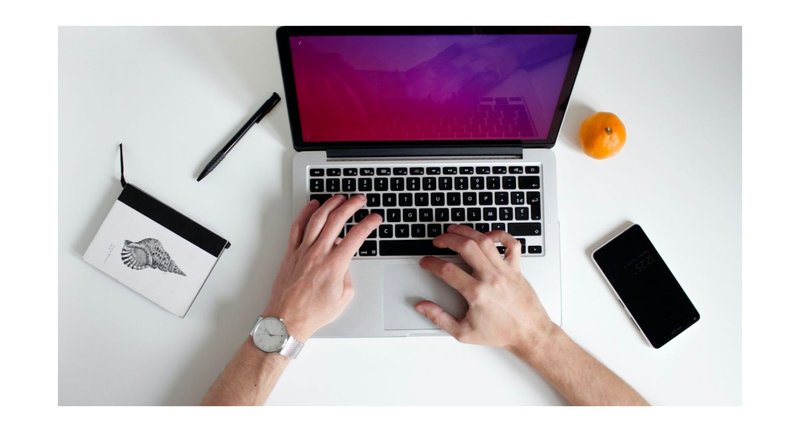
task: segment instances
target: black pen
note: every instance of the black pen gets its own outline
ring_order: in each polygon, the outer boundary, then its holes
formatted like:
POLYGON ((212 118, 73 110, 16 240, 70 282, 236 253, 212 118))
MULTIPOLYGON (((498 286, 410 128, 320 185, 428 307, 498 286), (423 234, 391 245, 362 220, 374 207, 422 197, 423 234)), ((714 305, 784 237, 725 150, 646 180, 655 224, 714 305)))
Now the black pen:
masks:
POLYGON ((211 160, 202 171, 197 180, 199 182, 213 170, 227 155, 235 145, 253 125, 260 122, 278 103, 281 99, 277 93, 274 93, 256 112, 230 140, 211 160))

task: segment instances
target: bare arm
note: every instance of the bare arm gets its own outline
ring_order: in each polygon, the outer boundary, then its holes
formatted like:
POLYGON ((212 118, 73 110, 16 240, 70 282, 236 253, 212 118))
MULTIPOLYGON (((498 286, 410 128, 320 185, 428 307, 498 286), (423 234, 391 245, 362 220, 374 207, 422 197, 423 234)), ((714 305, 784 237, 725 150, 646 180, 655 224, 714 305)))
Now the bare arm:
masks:
POLYGON ((458 252, 472 269, 470 274, 451 263, 434 257, 424 257, 419 264, 440 278, 460 292, 470 305, 467 314, 460 322, 434 303, 425 300, 417 304, 417 310, 461 342, 497 346, 510 351, 537 371, 570 403, 589 405, 647 405, 646 401, 632 388, 606 367, 571 340, 567 334, 550 320, 534 291, 522 275, 519 268, 520 244, 510 234, 500 231, 483 234, 465 226, 451 225, 446 233, 434 239, 434 245, 458 252), (506 249, 505 258, 496 251, 495 242, 502 242, 506 249))
MULTIPOLYGON (((261 316, 273 316, 283 319, 290 335, 304 343, 318 330, 338 317, 353 297, 354 290, 348 270, 351 259, 367 237, 382 222, 379 215, 371 214, 348 231, 344 239, 337 238, 347 220, 367 202, 363 196, 356 196, 346 199, 339 195, 330 199, 321 206, 314 200, 305 207, 292 225, 288 248, 275 281, 269 301, 261 316)), ((213 384, 203 401, 203 405, 263 405, 290 360, 277 353, 265 353, 258 349, 249 337, 213 384)))

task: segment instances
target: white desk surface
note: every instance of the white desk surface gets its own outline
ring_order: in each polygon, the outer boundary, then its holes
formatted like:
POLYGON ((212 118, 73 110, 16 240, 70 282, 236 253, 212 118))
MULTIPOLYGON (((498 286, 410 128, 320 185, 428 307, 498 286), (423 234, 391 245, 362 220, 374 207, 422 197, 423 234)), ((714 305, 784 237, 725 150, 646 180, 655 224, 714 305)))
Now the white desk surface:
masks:
MULTIPOLYGON (((61 405, 196 405, 243 340, 266 301, 292 218, 289 208, 292 147, 285 103, 247 134, 225 161, 203 183, 194 182, 198 171, 250 114, 274 91, 283 92, 273 28, 62 28, 59 33, 59 401, 61 405), (126 179, 232 241, 185 320, 176 318, 83 262, 81 257, 119 191, 117 142, 126 143, 126 179)), ((600 28, 593 30, 556 148, 562 244, 563 326, 572 337, 657 405, 741 404, 741 30, 737 28, 600 28), (700 312, 702 320, 659 351, 648 346, 591 263, 589 249, 628 220, 642 225, 700 312), (613 111, 623 119, 629 132, 626 147, 614 158, 598 162, 580 153, 575 140, 579 123, 594 110, 613 111)), ((447 337, 313 340, 282 377, 268 402, 281 405, 533 405, 565 402, 539 377, 511 355, 495 349, 460 344, 447 337)))

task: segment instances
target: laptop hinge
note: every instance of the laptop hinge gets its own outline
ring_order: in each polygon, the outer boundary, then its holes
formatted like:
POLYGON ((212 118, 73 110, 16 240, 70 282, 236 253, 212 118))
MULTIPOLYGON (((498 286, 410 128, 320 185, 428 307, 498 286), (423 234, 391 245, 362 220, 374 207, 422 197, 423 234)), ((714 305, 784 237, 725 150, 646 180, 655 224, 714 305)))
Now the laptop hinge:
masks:
POLYGON ((415 147, 393 148, 332 148, 326 150, 328 160, 360 160, 383 159, 397 160, 402 159, 492 159, 518 159, 522 158, 523 149, 521 145, 517 146, 497 147, 492 146, 482 147, 415 147))

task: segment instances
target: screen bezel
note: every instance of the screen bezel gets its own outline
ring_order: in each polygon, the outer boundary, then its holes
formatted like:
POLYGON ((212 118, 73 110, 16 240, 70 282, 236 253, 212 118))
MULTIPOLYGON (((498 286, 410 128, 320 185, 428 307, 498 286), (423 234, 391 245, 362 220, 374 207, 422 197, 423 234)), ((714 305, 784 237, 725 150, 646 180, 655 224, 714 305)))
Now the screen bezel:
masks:
POLYGON ((555 144, 575 82, 591 29, 587 26, 537 27, 462 27, 394 26, 384 27, 366 26, 362 27, 338 26, 323 27, 309 26, 286 26, 277 28, 276 35, 293 145, 296 151, 356 148, 392 148, 437 147, 441 148, 466 147, 485 147, 489 146, 504 147, 520 146, 524 148, 552 148, 555 144), (561 90, 547 137, 539 140, 522 139, 435 140, 403 141, 325 141, 305 142, 302 135, 300 117, 289 42, 289 38, 295 36, 343 36, 396 35, 458 35, 461 34, 576 34, 576 41, 561 90))
POLYGON ((632 224, 596 249, 591 254, 592 260, 600 271, 603 277, 616 296, 628 313, 640 332, 651 346, 657 349, 660 348, 700 320, 700 315, 683 288, 677 280, 669 267, 652 242, 643 230, 639 224, 632 224), (641 316, 638 317, 631 311, 619 290, 611 281, 608 276, 607 271, 603 266, 598 259, 598 254, 603 254, 609 248, 615 247, 615 243, 624 235, 633 235, 649 245, 656 256, 664 265, 669 275, 674 281, 677 287, 683 294, 688 302, 688 306, 691 308, 686 315, 688 319, 686 322, 682 322, 678 328, 670 334, 666 333, 646 333, 640 324, 641 316))

